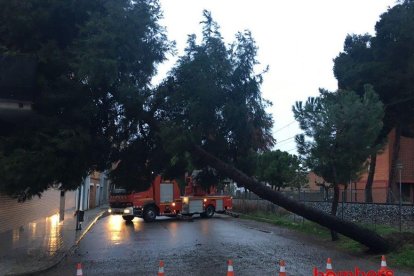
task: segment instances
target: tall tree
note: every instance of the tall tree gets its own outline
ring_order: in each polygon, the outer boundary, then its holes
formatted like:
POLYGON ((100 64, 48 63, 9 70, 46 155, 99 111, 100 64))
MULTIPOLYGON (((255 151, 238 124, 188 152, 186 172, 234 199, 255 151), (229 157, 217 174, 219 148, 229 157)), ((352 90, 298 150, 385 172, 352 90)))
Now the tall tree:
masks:
MULTIPOLYGON (((338 81, 339 88, 353 90, 362 95, 364 84, 372 84, 385 106, 384 126, 375 145, 381 144, 392 129, 396 128, 396 136, 393 146, 393 153, 388 184, 390 189, 394 189, 395 165, 398 157, 400 134, 413 135, 411 128, 414 119, 412 102, 414 97, 412 80, 413 76, 412 62, 414 54, 413 42, 414 38, 414 1, 410 0, 400 1, 400 2, 381 16, 380 20, 376 25, 376 35, 372 37, 368 35, 348 35, 344 44, 344 50, 339 56, 335 58, 334 73, 338 81)), ((366 188, 366 201, 372 201, 372 184, 375 171, 376 152, 372 152, 371 157, 371 163, 366 188)))
MULTIPOLYGON (((157 119, 162 123, 161 137, 170 144, 166 149, 173 158, 184 157, 182 153, 186 151, 191 144, 203 145, 210 152, 232 163, 248 169, 247 157, 253 152, 270 149, 274 141, 271 135, 272 117, 264 110, 270 103, 262 98, 260 92, 260 86, 262 82, 262 74, 255 74, 254 67, 258 65, 256 58, 257 48, 250 32, 238 33, 233 44, 226 46, 220 34, 218 25, 212 18, 210 12, 204 11, 203 29, 201 42, 197 43, 196 35, 190 35, 188 39, 188 45, 183 56, 179 58, 178 63, 171 72, 169 77, 158 89, 157 97, 163 99, 157 119)), ((197 157, 190 162, 197 166, 197 157)))
MULTIPOLYGON (((360 95, 362 96, 364 92, 364 85, 375 83, 376 90, 380 86, 378 82, 376 82, 377 72, 380 68, 375 59, 374 51, 372 48, 372 36, 367 34, 363 35, 348 35, 345 40, 344 45, 344 51, 337 56, 334 60, 334 74, 338 81, 339 89, 356 91, 360 95)), ((369 160, 369 167, 368 176, 365 189, 365 202, 372 202, 372 188, 376 166, 376 160, 378 152, 386 141, 387 136, 392 128, 392 124, 388 120, 390 115, 385 109, 384 123, 383 127, 378 137, 374 143, 373 151, 370 155, 369 160)), ((380 98, 382 94, 378 91, 380 98)))
MULTIPOLYGON (((319 98, 309 98, 305 104, 297 102, 293 109, 294 115, 304 133, 296 137, 299 153, 303 155, 307 166, 318 175, 334 185, 334 196, 330 215, 336 215, 339 198, 339 184, 346 185, 349 181, 357 178, 365 161, 372 151, 372 147, 382 127, 383 107, 377 96, 371 88, 367 86, 363 99, 351 91, 339 91, 332 93, 321 89, 319 98)), ((332 231, 332 240, 337 239, 337 235, 332 231)))
POLYGON ((164 60, 166 51, 172 46, 165 37, 165 31, 158 23, 161 13, 157 1, 112 1, 80 1, 48 0, 8 1, 0 0, 0 55, 31 57, 37 61, 37 84, 38 96, 35 100, 34 115, 17 125, 11 124, 0 132, 0 190, 21 199, 29 198, 34 195, 38 195, 52 185, 62 183, 61 189, 75 189, 90 171, 96 168, 106 169, 113 160, 118 159, 127 145, 144 136, 142 129, 137 130, 135 123, 140 120, 149 92, 149 81, 156 71, 155 65, 164 60))
POLYGON ((397 5, 390 9, 382 15, 380 21, 375 25, 376 35, 373 42, 373 47, 381 69, 377 79, 382 81, 384 92, 382 97, 391 121, 396 130, 396 135, 391 162, 388 186, 395 196, 389 198, 394 201, 398 194, 395 183, 396 175, 396 166, 398 159, 400 148, 400 138, 402 134, 413 136, 412 125, 414 121, 414 84, 412 80, 414 79, 414 70, 413 66, 414 58, 414 0, 403 0, 397 5))

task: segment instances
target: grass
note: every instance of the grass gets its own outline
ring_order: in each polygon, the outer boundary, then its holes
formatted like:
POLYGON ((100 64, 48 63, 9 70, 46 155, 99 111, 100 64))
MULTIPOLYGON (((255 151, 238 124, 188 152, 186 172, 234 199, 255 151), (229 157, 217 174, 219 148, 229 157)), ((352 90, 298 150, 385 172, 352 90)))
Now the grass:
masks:
POLYGON ((398 252, 396 252, 392 254, 390 254, 389 259, 397 265, 403 267, 414 268, 414 245, 407 245, 403 247, 403 249, 398 252))
POLYGON ((253 220, 265 222, 280 226, 286 227, 287 228, 296 230, 304 233, 316 235, 323 238, 330 238, 330 232, 325 228, 318 225, 312 222, 306 221, 294 221, 285 215, 279 215, 271 214, 263 212, 255 212, 253 213, 245 214, 241 214, 241 218, 245 218, 253 220))
MULTIPOLYGON (((414 269, 414 233, 399 233, 398 229, 388 226, 383 225, 359 224, 364 227, 374 231, 392 242, 396 247, 386 255, 388 265, 390 266, 414 269)), ((330 240, 330 230, 315 223, 300 219, 294 220, 286 213, 282 213, 278 214, 259 211, 251 211, 247 213, 241 214, 240 217, 257 221, 265 222, 269 223, 318 237, 323 240, 330 240)), ((368 248, 347 237, 341 235, 339 240, 336 244, 339 248, 355 254, 365 254, 368 248)), ((370 255, 373 261, 381 260, 379 255, 370 255)))

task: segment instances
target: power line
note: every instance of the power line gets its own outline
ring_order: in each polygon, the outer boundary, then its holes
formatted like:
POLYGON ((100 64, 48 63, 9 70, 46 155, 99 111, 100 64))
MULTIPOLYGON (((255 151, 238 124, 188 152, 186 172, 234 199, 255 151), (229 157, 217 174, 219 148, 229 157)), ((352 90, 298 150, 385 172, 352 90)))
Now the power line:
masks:
POLYGON ((294 120, 292 121, 286 125, 282 127, 275 131, 273 132, 276 133, 286 128, 295 122, 297 121, 294 120))
POLYGON ((285 142, 292 139, 296 137, 296 135, 291 137, 290 137, 281 141, 276 142, 275 145, 277 145, 281 143, 285 142))
POLYGON ((289 150, 285 151, 288 152, 298 149, 296 148, 296 147, 289 150))

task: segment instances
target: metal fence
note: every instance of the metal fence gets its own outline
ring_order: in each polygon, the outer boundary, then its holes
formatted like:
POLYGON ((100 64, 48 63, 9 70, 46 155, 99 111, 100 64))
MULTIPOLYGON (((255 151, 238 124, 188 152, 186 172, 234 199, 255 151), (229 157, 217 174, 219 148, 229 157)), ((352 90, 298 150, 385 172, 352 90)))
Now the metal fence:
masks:
MULTIPOLYGON (((308 202, 332 202, 333 198, 333 189, 329 189, 328 192, 322 189, 319 191, 309 190, 293 191, 289 190, 285 190, 279 191, 283 194, 288 197, 299 201, 308 202)), ((372 188, 372 203, 377 204, 390 204, 392 205, 399 204, 399 195, 394 196, 392 190, 385 188, 372 188)), ((339 191, 340 193, 339 202, 352 203, 366 203, 365 198, 365 189, 349 189, 339 191)), ((258 196, 251 192, 247 192, 237 191, 234 198, 241 199, 260 199, 258 196)), ((414 205, 414 199, 407 196, 403 194, 401 198, 402 198, 402 204, 407 205, 414 205)))
MULTIPOLYGON (((340 203, 338 207, 337 214, 338 217, 344 220, 366 224, 366 226, 376 228, 380 225, 387 225, 401 231, 414 231, 414 205, 403 205, 402 208, 394 204, 340 203)), ((247 214, 258 212, 286 216, 294 221, 304 221, 304 218, 286 210, 283 208, 266 200, 260 199, 233 199, 233 211, 247 214)), ((330 213, 331 207, 331 203, 326 201, 320 202, 313 202, 309 201, 304 203, 320 210, 326 213, 330 213)))

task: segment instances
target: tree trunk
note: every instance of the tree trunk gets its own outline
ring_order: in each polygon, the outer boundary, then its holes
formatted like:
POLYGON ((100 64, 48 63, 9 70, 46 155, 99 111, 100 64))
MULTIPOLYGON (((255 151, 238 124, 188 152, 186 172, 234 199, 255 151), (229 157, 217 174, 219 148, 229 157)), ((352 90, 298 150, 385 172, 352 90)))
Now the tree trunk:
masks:
MULTIPOLYGON (((337 184, 334 184, 334 195, 332 204, 331 209, 331 215, 336 217, 337 210, 339 201, 339 188, 337 184)), ((331 235, 332 241, 335 241, 339 239, 337 232, 331 229, 331 235)))
POLYGON ((62 221, 64 220, 65 206, 65 190, 61 190, 60 193, 60 199, 59 216, 59 220, 62 221))
POLYGON ((324 186, 324 201, 328 202, 329 200, 329 186, 324 186))
POLYGON ((388 195, 387 202, 395 202, 397 193, 395 187, 396 166, 398 159, 400 148, 401 129, 401 125, 398 123, 396 127, 395 134, 395 138, 393 146, 392 158, 391 161, 389 174, 388 189, 388 195))
POLYGON ((271 190, 271 189, 249 177, 240 171, 229 165, 207 152, 199 146, 193 146, 192 153, 200 157, 209 165, 255 193, 257 195, 263 199, 267 200, 284 208, 289 211, 301 216, 309 220, 342 234, 368 247, 372 252, 385 252, 389 250, 389 245, 386 240, 373 231, 359 226, 353 223, 345 221, 299 202, 286 197, 279 192, 271 190))
POLYGON ((365 189, 365 202, 370 203, 374 202, 373 201, 372 193, 372 189, 375 171, 376 169, 376 164, 377 154, 375 153, 371 155, 371 157, 368 176, 365 189))

